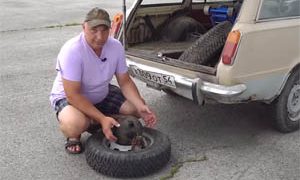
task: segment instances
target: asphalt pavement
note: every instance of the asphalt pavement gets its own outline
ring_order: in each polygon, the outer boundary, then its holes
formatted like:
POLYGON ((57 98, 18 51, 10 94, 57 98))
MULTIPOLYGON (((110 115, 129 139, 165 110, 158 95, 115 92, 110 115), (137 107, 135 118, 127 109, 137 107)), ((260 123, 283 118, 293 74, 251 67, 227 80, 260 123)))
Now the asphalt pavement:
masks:
MULTIPOLYGON (((60 0, 54 1, 22 0, 16 1, 0 0, 0 63, 0 140, 1 144, 0 155, 0 179, 6 180, 59 179, 69 180, 74 179, 94 180, 99 179, 115 179, 98 173, 87 165, 84 154, 76 155, 69 155, 64 150, 64 143, 65 139, 59 130, 55 115, 49 103, 49 94, 56 74, 55 65, 57 53, 66 40, 78 34, 81 30, 80 24, 88 10, 96 6, 106 8, 111 15, 121 11, 122 1, 114 1, 104 0, 98 1, 60 0)), ((221 104, 198 106, 183 98, 172 96, 147 88, 141 81, 135 80, 137 85, 146 101, 157 114, 159 121, 156 128, 169 136, 172 144, 171 160, 164 168, 153 174, 139 179, 165 179, 169 178, 179 180, 216 180, 293 180, 300 179, 300 132, 285 134, 280 133, 272 128, 272 119, 268 106, 257 103, 233 105, 221 105, 221 104)), ((83 143, 88 138, 89 134, 85 133, 82 138, 83 143)), ((132 4, 133 0, 127 2, 128 7, 132 4)))

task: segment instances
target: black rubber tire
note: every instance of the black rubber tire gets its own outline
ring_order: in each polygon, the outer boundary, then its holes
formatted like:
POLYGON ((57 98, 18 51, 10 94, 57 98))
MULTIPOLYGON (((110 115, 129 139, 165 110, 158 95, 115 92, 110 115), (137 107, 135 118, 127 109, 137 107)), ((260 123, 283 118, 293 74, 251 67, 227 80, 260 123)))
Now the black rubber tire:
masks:
POLYGON ((146 148, 139 151, 129 151, 125 152, 112 150, 106 145, 107 141, 102 132, 97 133, 88 138, 85 148, 85 154, 88 165, 92 167, 96 171, 103 174, 110 176, 124 178, 135 177, 139 177, 147 175, 152 173, 158 170, 164 166, 169 161, 171 152, 171 144, 169 138, 164 134, 156 130, 148 128, 144 128, 144 135, 152 138, 152 143, 146 148))
POLYGON ((194 33, 204 34, 207 30, 206 29, 202 24, 191 17, 187 16, 180 16, 170 21, 162 31, 162 36, 164 40, 165 41, 176 42, 189 40, 190 37, 188 36, 194 33))
POLYGON ((300 85, 300 69, 298 66, 298 69, 291 74, 286 83, 284 88, 278 98, 273 103, 273 107, 275 110, 275 115, 274 122, 275 128, 279 131, 283 133, 287 133, 295 131, 299 129, 299 124, 300 118, 296 121, 292 121, 289 117, 288 110, 287 106, 289 93, 290 93, 293 87, 298 86, 300 85))
POLYGON ((179 56, 179 60, 196 64, 199 64, 204 65, 218 53, 220 53, 225 43, 227 36, 230 31, 232 27, 232 26, 231 22, 227 21, 218 24, 212 28, 206 33, 199 38, 194 44, 184 51, 180 57, 179 56))

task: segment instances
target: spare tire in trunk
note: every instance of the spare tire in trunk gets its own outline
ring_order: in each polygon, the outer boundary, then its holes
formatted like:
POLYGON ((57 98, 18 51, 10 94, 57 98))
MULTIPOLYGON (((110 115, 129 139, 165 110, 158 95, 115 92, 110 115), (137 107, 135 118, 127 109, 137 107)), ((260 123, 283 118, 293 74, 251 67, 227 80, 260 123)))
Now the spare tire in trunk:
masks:
POLYGON ((212 28, 206 33, 199 38, 194 44, 184 51, 180 57, 179 56, 179 60, 196 64, 200 64, 203 65, 207 63, 211 59, 216 56, 217 53, 220 53, 225 43, 227 36, 230 31, 232 27, 232 26, 231 22, 227 21, 225 21, 218 24, 212 28))
POLYGON ((161 36, 162 36, 164 41, 171 42, 187 41, 187 40, 191 39, 191 35, 196 34, 203 34, 207 31, 205 27, 202 24, 191 17, 187 16, 180 16, 170 21, 162 31, 161 36))

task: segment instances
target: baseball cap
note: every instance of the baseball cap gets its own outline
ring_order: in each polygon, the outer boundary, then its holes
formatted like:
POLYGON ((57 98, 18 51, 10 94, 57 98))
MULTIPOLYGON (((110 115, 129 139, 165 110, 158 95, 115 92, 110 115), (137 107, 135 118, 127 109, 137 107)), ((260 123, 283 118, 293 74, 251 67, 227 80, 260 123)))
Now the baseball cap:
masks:
POLYGON ((111 20, 110 20, 108 12, 106 10, 96 7, 92 9, 87 13, 87 14, 85 18, 84 22, 87 22, 89 26, 94 27, 101 25, 106 25, 107 27, 111 27, 111 20))

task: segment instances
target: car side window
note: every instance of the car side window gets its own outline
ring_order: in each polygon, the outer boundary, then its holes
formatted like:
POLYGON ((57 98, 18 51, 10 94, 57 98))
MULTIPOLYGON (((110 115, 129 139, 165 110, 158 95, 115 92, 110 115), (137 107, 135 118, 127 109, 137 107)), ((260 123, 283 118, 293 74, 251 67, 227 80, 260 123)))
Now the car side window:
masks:
POLYGON ((259 19, 261 20, 266 19, 280 18, 291 17, 295 17, 300 16, 300 0, 263 0, 259 15, 259 19))

